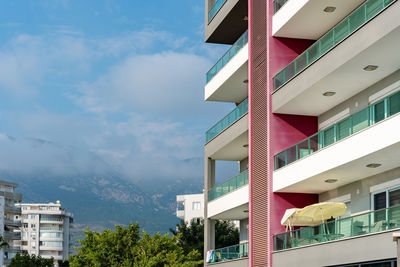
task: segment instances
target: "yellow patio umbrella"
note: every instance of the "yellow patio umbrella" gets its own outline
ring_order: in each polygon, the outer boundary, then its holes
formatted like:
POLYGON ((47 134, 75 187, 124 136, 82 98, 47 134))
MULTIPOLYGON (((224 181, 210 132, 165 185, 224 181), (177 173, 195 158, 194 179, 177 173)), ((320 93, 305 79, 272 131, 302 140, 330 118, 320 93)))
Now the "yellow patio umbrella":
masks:
POLYGON ((322 223, 327 220, 331 218, 336 218, 341 216, 345 214, 346 212, 346 206, 344 203, 326 202, 320 202, 322 203, 318 203, 311 205, 307 206, 301 209, 297 212, 297 216, 309 218, 313 223, 318 224, 322 223))
POLYGON ((287 209, 281 221, 282 225, 291 227, 294 226, 312 226, 321 224, 332 217, 336 218, 345 214, 346 212, 346 205, 343 203, 323 202, 307 206, 301 209, 287 209))

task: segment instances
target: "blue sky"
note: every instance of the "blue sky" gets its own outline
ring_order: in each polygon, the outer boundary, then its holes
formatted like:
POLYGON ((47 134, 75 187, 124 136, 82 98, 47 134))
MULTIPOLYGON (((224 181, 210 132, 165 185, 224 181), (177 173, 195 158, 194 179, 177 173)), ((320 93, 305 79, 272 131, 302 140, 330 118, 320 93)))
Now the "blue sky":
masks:
POLYGON ((130 179, 134 180, 148 176, 161 177, 186 176, 199 168, 194 166, 179 166, 180 162, 186 158, 203 158, 204 132, 233 108, 233 104, 203 103, 205 73, 226 50, 226 46, 204 44, 204 2, 197 0, 169 0, 147 1, 125 0, 116 1, 102 0, 14 0, 4 2, 0 11, 0 115, 0 146, 4 146, 0 154, 0 168, 32 168, 51 168, 48 159, 53 157, 52 152, 39 152, 24 148, 23 142, 17 146, 8 144, 10 136, 20 139, 35 138, 51 141, 61 146, 74 147, 81 151, 90 151, 101 157, 130 179), (18 161, 31 161, 34 157, 37 165, 18 161))

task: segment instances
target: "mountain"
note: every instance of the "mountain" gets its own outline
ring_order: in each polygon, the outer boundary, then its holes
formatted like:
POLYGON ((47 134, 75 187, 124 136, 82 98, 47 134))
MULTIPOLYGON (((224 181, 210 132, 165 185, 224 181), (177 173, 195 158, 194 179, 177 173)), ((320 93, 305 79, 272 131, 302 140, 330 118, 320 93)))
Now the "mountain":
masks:
MULTIPOLYGON (((126 225, 130 223, 139 222, 140 227, 150 233, 161 232, 166 232, 179 221, 175 216, 176 202, 176 194, 197 193, 202 191, 202 178, 194 178, 167 180, 160 177, 145 180, 137 179, 135 183, 131 182, 99 157, 89 152, 83 152, 78 149, 70 147, 66 148, 45 140, 31 139, 20 140, 13 138, 8 138, 8 143, 24 143, 24 155, 20 157, 8 153, 8 157, 3 157, 0 152, 0 179, 20 184, 17 191, 23 193, 23 202, 54 202, 59 199, 63 207, 74 214, 74 240, 81 238, 83 229, 89 228, 98 231, 108 228, 113 228, 115 224, 126 225), (20 161, 17 165, 14 161, 20 161)), ((192 164, 201 164, 201 159, 187 159, 192 164)), ((15 144, 8 149, 9 152, 15 150, 15 144)))

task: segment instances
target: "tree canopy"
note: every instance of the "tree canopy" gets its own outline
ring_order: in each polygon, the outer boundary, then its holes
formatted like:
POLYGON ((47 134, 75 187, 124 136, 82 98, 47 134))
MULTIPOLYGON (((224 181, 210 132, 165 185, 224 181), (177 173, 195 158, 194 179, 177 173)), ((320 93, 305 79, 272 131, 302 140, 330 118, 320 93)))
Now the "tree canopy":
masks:
MULTIPOLYGON (((187 253, 192 250, 198 250, 201 254, 201 258, 203 258, 204 250, 203 248, 204 244, 204 225, 203 220, 199 221, 192 221, 187 224, 182 220, 181 223, 176 225, 176 230, 170 228, 170 231, 173 235, 178 237, 181 246, 185 251, 187 253)), ((232 221, 221 221, 217 220, 215 224, 215 247, 218 248, 239 244, 239 231, 232 221)))
POLYGON ((78 252, 69 259, 71 267, 86 266, 100 267, 104 266, 145 267, 163 267, 167 266, 176 267, 180 266, 185 267, 192 267, 201 266, 203 262, 198 251, 192 250, 187 253, 179 244, 179 235, 170 237, 168 234, 162 235, 158 233, 152 236, 144 231, 140 233, 139 225, 137 224, 131 224, 127 227, 115 226, 115 231, 109 230, 105 230, 101 233, 96 232, 88 229, 85 232, 85 239, 78 241, 82 244, 80 248, 76 248, 78 252))
POLYGON ((54 267, 54 260, 53 258, 49 259, 42 258, 41 256, 31 255, 26 254, 28 253, 21 254, 17 253, 12 259, 10 264, 7 266, 12 267, 54 267))

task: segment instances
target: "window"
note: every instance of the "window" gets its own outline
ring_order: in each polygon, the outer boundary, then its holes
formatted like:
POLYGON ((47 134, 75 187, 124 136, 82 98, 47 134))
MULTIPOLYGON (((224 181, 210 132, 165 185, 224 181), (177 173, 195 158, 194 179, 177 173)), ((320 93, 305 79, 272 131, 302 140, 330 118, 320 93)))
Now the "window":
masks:
POLYGON ((371 199, 372 201, 371 206, 373 210, 375 210, 374 214, 374 218, 375 222, 384 221, 386 220, 388 225, 390 222, 390 220, 394 220, 399 218, 400 214, 400 209, 390 207, 398 206, 400 203, 400 190, 399 186, 394 188, 390 188, 384 191, 378 192, 373 194, 371 199), (387 208, 391 208, 392 209, 387 209, 387 208))
POLYGON ((388 189, 382 192, 380 192, 373 194, 372 200, 372 204, 373 210, 377 210, 387 208, 398 205, 400 204, 400 188, 398 187, 396 188, 388 189))
POLYGON ((200 202, 193 202, 192 205, 192 209, 195 210, 200 210, 201 209, 201 205, 200 202))

